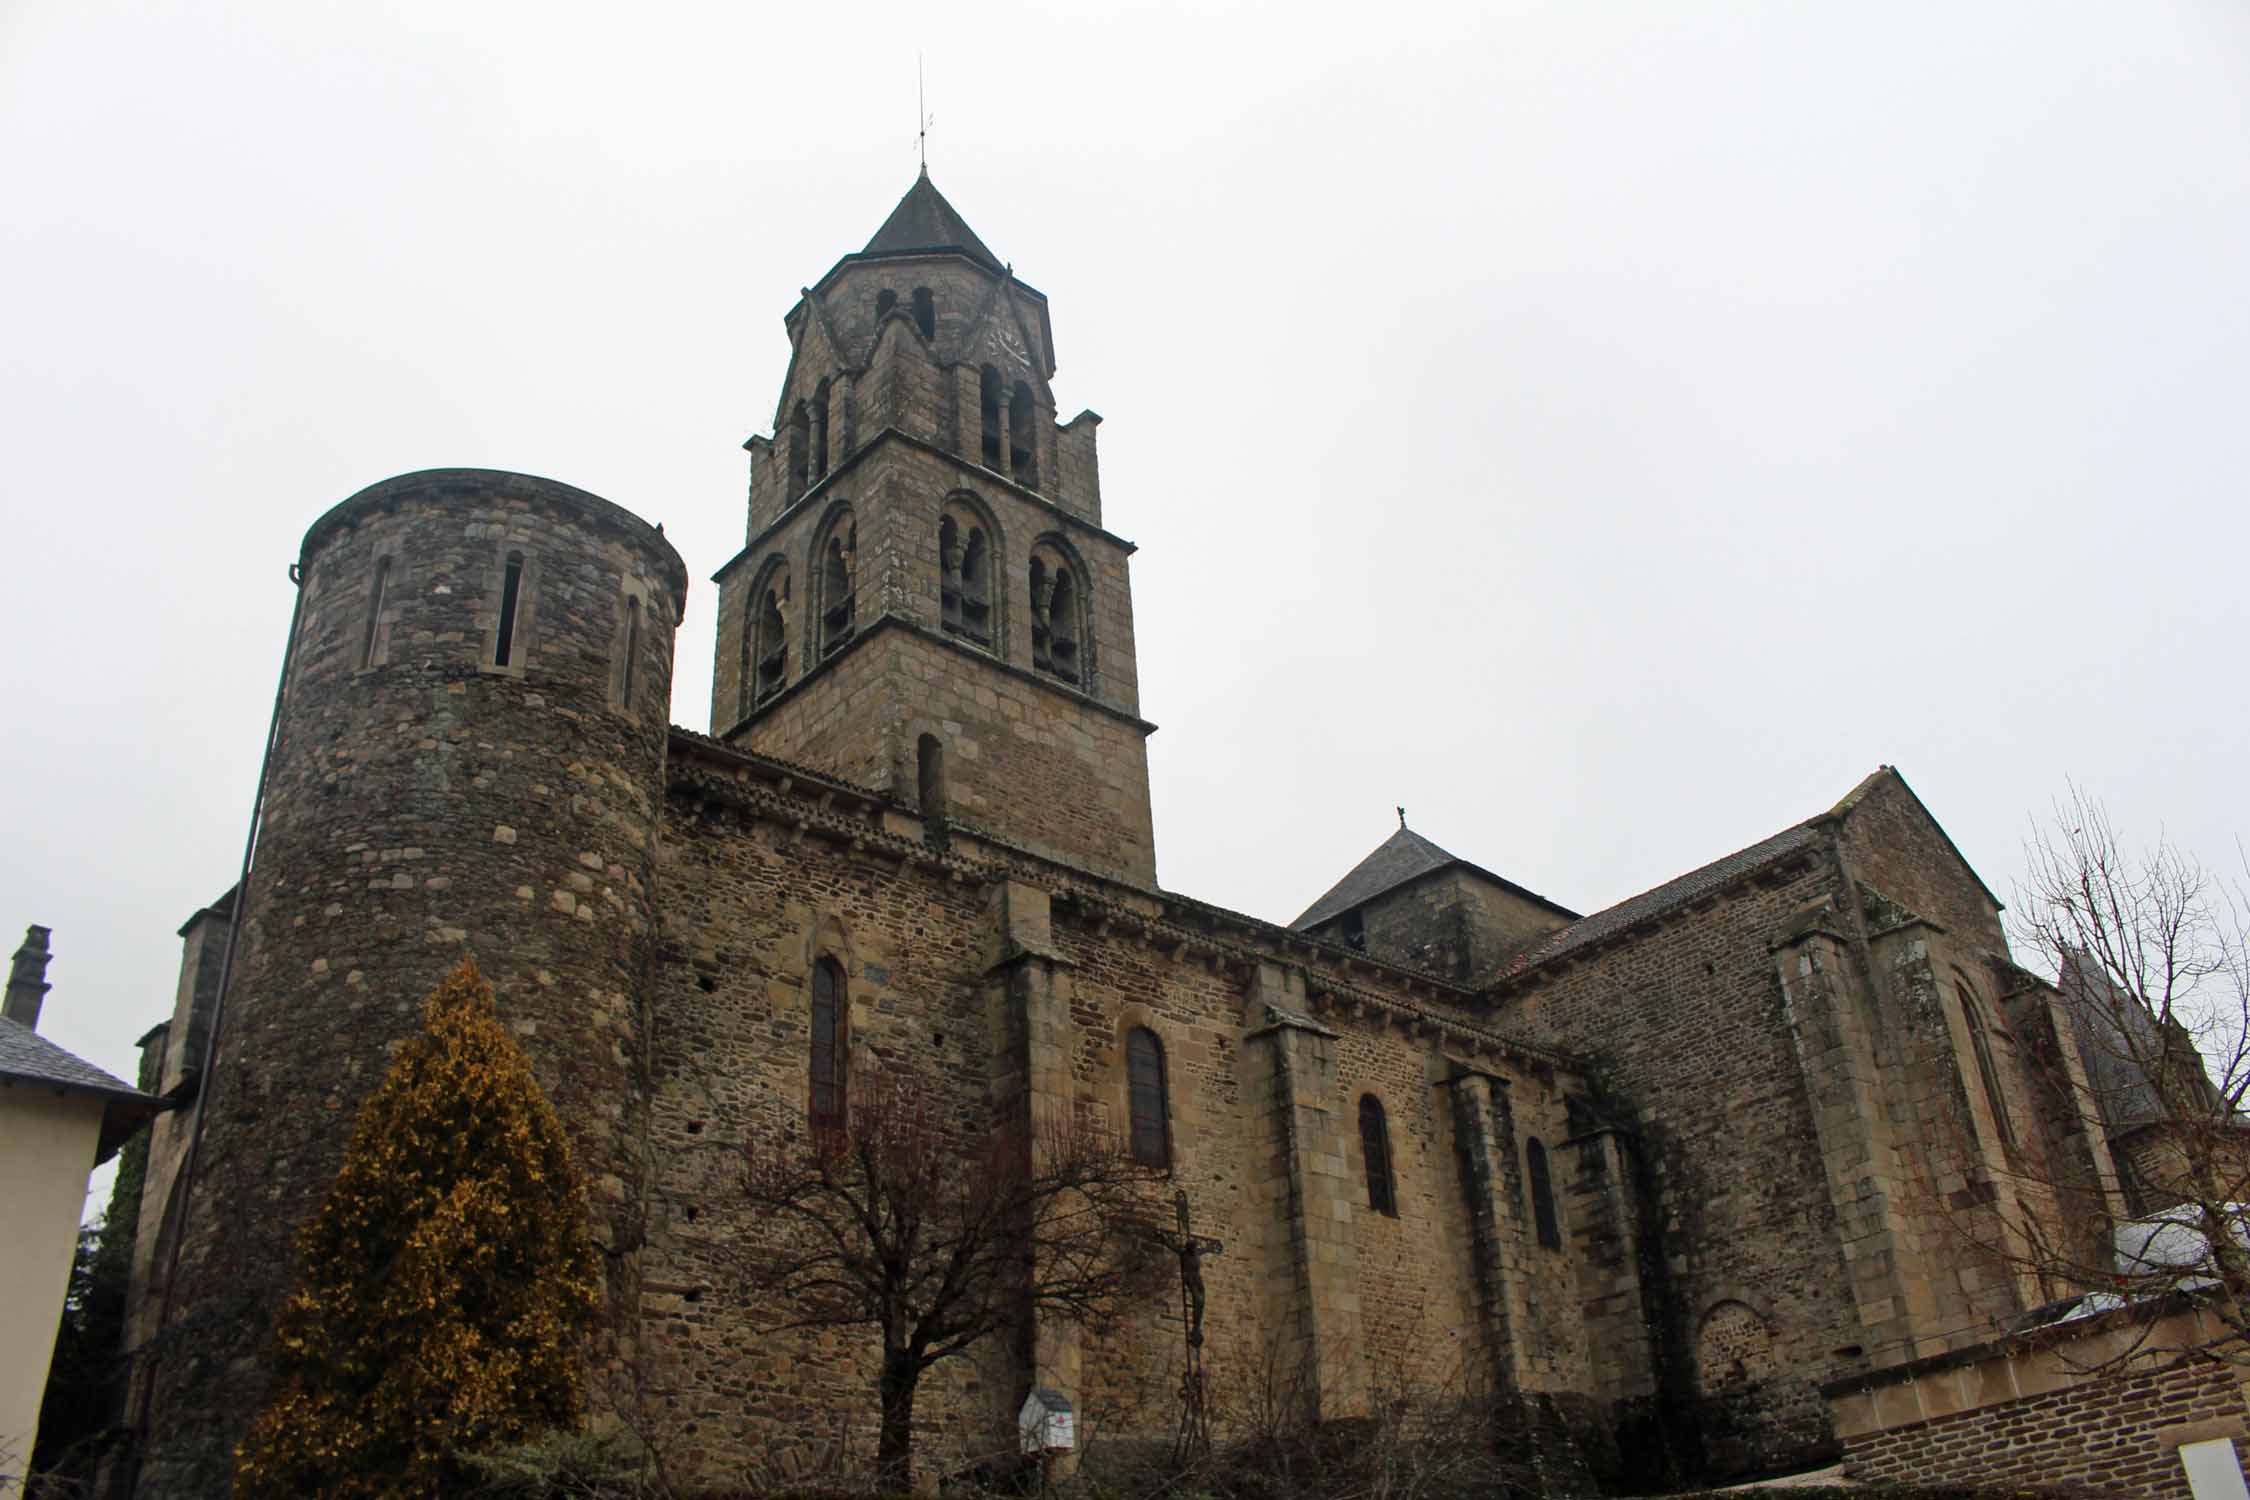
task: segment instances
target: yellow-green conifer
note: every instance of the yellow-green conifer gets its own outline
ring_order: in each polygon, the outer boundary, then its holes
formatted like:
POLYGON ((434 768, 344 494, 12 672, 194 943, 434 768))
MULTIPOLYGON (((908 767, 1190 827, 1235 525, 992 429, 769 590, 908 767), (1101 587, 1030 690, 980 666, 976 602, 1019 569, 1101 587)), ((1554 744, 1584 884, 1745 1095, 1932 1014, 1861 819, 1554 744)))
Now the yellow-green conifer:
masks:
POLYGON ((303 1279, 276 1324, 274 1395, 239 1450, 235 1489, 238 1500, 436 1496, 456 1472, 455 1456, 572 1424, 581 1415, 583 1338, 599 1301, 598 1270, 581 1185, 555 1112, 535 1082, 526 1055, 497 1019, 491 988, 466 958, 426 1001, 423 1033, 409 1041, 359 1112, 343 1166, 320 1207, 299 1234, 303 1279))

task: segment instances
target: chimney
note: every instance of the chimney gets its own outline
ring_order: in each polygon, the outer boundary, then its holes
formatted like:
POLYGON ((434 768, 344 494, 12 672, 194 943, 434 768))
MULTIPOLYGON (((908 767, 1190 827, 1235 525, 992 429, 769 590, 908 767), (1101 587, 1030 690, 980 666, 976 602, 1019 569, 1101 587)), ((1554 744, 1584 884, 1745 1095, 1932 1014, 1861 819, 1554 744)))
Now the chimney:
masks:
POLYGON ((0 1015, 35 1031, 44 996, 50 987, 44 977, 51 955, 48 948, 49 928, 30 924, 23 944, 13 956, 4 1002, 0 1002, 0 1015))

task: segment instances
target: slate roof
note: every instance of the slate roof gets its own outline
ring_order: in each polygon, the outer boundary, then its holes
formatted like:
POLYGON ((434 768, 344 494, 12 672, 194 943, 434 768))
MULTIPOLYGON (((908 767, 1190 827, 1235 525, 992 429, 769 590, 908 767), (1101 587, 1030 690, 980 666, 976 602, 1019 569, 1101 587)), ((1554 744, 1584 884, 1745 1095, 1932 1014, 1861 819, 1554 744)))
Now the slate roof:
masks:
POLYGON ((1457 857, 1403 826, 1367 856, 1289 926, 1302 932, 1422 875, 1459 861, 1457 857))
POLYGON ((0 1079, 28 1082, 118 1097, 147 1098, 140 1091, 49 1041, 14 1020, 0 1017, 0 1079))
POLYGON ((984 244, 929 179, 926 167, 861 253, 870 256, 921 254, 949 251, 961 253, 993 269, 1003 269, 1002 263, 984 244))
POLYGON ((1820 826, 1829 816, 1822 814, 1571 924, 1517 958, 1507 969, 1513 974, 1628 931, 1648 920, 1722 890, 1737 879, 1818 844, 1820 826))

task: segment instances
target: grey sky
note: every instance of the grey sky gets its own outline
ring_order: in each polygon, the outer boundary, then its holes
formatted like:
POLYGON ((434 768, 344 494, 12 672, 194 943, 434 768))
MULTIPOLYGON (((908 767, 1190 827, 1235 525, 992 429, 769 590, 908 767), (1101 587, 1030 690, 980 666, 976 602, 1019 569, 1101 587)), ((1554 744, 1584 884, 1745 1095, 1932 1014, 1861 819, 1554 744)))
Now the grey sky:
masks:
POLYGON ((481 464, 559 477, 663 522, 697 579, 679 649, 675 720, 707 728, 714 571, 742 541, 746 434, 770 428, 794 293, 869 236, 913 178, 914 53, 928 54, 935 180, 991 247, 1052 298, 1063 411, 1100 410, 1107 521, 1131 538, 1162 877, 1170 888, 1286 922, 1388 832, 1395 802, 1443 845, 1581 911, 1608 904, 1822 809, 1881 761, 1897 763, 1996 889, 2009 890, 2024 822, 2074 775, 2125 825, 2233 863, 2245 762, 2243 504, 2250 437, 2250 10, 2235 1, 1389 6, 610 6, 12 1, 0 6, 0 413, 7 536, 0 935, 56 927, 49 1036, 119 1073, 172 998, 179 922, 232 881, 291 600, 285 572, 307 523, 361 485, 412 468, 481 464))

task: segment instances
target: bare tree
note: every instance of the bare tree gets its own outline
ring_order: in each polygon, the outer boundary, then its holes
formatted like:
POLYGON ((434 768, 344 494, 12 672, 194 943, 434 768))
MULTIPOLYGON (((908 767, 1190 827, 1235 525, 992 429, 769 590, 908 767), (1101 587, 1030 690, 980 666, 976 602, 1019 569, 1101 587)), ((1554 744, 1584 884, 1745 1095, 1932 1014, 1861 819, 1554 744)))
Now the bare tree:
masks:
MULTIPOLYGON (((2250 904, 2240 877, 2215 876, 2187 851, 2163 837, 2142 851, 2127 848, 2101 805, 2074 787, 2026 843, 2028 872, 2013 919, 2014 941, 2054 970, 2092 1104, 2110 1144, 2124 1210, 2146 1220, 2122 1228, 2108 1264, 2064 1267, 2081 1284, 2109 1287, 2112 1298, 2153 1306, 2163 1292, 2194 1289, 2223 1329, 2197 1352, 2250 1365, 2250 1236, 2245 1236, 2245 1200, 2250 1198, 2250 1121, 2242 1110, 2250 1082, 2250 904)), ((2027 1233, 2024 1241, 2052 1252, 2056 1238, 2027 1233)))
POLYGON ((775 1328, 869 1328, 881 1337, 879 1481, 894 1494, 909 1487, 917 1386, 926 1371, 995 1335, 1016 1333, 1030 1317, 1098 1325, 1157 1268, 1147 1248, 1160 1217, 1155 1171, 1135 1161, 1110 1135, 1080 1120, 946 1119, 930 1103, 944 1094, 938 1080, 891 1071, 856 1085, 843 1111, 808 1130, 748 1143, 741 1180, 744 1204, 765 1223, 726 1252, 744 1287, 758 1295, 775 1328))

